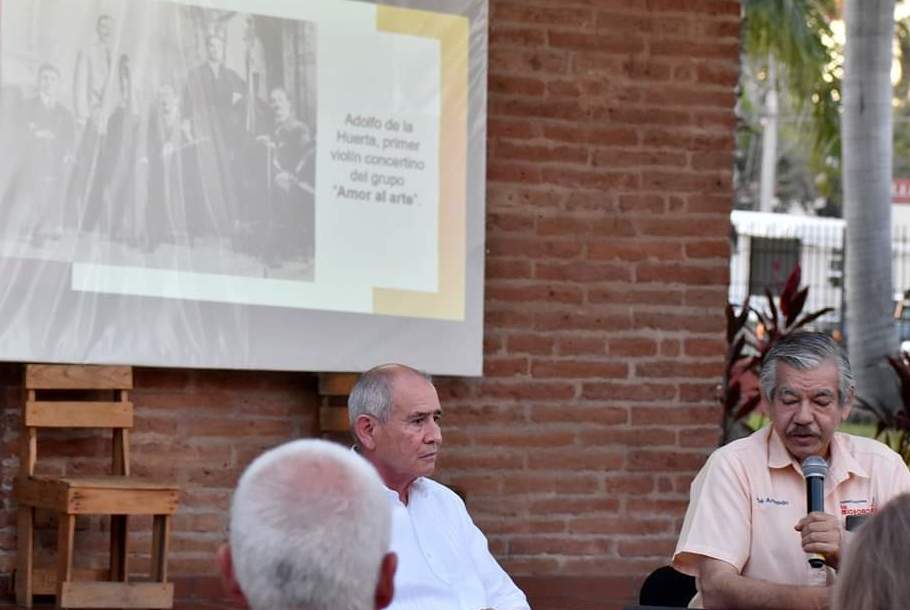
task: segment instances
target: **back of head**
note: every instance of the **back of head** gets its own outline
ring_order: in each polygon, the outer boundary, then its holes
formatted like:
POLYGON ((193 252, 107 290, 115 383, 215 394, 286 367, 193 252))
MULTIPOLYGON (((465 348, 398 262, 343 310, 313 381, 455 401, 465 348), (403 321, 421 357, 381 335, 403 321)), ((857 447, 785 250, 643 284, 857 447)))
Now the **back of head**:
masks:
POLYGON ((834 597, 834 610, 905 610, 910 602, 910 580, 907 561, 910 544, 910 494, 904 494, 892 500, 872 518, 863 524, 849 547, 837 580, 834 597))
POLYGON ((390 506, 379 478, 372 466, 353 452, 330 442, 315 440, 301 440, 285 444, 260 456, 249 466, 240 479, 231 507, 230 546, 235 577, 252 610, 372 610, 381 561, 389 549, 390 527, 390 506))

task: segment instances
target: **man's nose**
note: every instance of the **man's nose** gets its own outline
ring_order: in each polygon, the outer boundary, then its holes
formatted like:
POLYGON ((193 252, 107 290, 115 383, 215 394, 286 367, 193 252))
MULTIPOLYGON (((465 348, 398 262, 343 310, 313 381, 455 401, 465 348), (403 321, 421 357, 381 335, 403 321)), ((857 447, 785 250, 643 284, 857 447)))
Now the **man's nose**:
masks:
POLYGON ((796 422, 802 424, 809 424, 813 421, 812 415, 811 406, 808 400, 801 400, 794 418, 796 422))
POLYGON ((430 420, 427 434, 425 440, 426 443, 440 445, 442 440, 441 428, 436 420, 430 420))

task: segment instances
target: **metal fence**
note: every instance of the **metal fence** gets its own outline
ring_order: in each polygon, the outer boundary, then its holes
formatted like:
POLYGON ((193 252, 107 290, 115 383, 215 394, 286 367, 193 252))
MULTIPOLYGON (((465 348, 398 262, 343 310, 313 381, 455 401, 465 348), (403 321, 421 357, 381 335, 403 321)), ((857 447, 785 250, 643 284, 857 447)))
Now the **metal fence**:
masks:
MULTIPOLYGON (((844 316, 844 265, 845 221, 837 219, 735 211, 730 215, 733 227, 729 301, 738 307, 751 295, 750 304, 761 311, 766 309, 765 287, 769 287, 774 295, 778 295, 794 265, 799 261, 802 271, 802 285, 810 288, 804 311, 813 311, 830 306, 834 311, 820 319, 816 326, 829 330, 836 328, 843 330, 844 316)), ((892 287, 896 299, 910 288, 910 227, 903 225, 895 227, 892 242, 892 287)))

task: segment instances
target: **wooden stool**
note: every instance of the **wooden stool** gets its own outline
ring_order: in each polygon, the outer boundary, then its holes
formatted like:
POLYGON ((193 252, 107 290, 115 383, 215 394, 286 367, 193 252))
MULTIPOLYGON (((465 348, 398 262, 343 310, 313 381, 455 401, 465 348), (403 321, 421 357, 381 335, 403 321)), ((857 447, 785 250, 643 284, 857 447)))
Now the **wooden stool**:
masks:
POLYGON ((18 605, 31 607, 34 594, 56 594, 56 608, 171 608, 173 604, 173 584, 167 582, 167 556, 170 519, 177 509, 179 489, 175 486, 131 477, 129 462, 129 430, 133 424, 133 409, 127 392, 132 388, 132 368, 127 366, 27 365, 25 375, 26 400, 23 414, 24 432, 21 464, 14 491, 18 504, 18 545, 15 589, 18 605), (112 474, 107 476, 80 477, 35 475, 38 428, 109 428, 113 430, 112 474), (73 570, 73 555, 76 515, 101 514, 110 516, 110 570, 73 570), (129 582, 128 559, 128 515, 153 515, 150 582, 129 582), (57 513, 58 523, 56 571, 35 568, 35 509, 47 509, 57 513), (113 393, 112 400, 53 400, 37 394, 55 390, 104 390, 113 393))

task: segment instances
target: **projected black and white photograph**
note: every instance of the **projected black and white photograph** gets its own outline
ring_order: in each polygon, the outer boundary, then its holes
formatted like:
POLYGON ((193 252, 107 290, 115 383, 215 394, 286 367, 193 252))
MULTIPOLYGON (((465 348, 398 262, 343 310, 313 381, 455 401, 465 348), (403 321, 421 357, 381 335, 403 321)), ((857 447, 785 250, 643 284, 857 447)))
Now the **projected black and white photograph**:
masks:
POLYGON ((316 27, 314 23, 167 2, 129 1, 4 0, 0 7, 2 30, 0 77, 0 254, 9 257, 309 281, 314 278, 315 232, 316 27))

